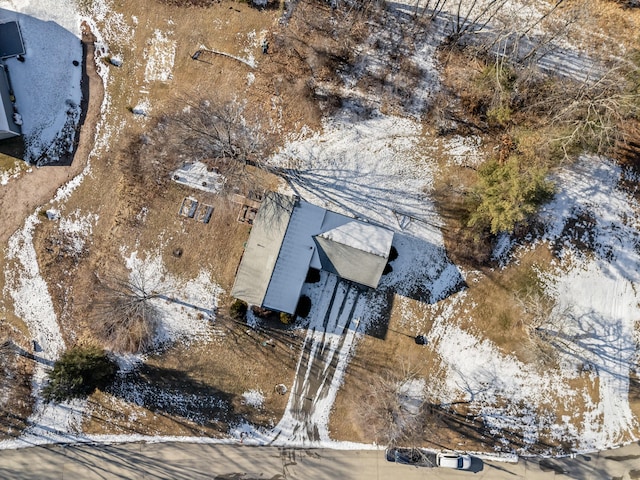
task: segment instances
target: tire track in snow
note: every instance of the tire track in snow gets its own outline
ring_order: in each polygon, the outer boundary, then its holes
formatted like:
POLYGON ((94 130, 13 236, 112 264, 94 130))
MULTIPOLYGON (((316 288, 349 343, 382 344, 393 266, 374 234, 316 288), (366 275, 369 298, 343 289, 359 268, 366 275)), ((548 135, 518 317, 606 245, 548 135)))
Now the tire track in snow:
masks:
POLYGON ((364 297, 356 286, 333 275, 328 275, 322 288, 321 302, 313 314, 303 345, 287 407, 282 419, 275 428, 272 444, 301 444, 306 445, 329 441, 328 426, 329 414, 349 360, 359 324, 358 314, 362 309, 364 297))

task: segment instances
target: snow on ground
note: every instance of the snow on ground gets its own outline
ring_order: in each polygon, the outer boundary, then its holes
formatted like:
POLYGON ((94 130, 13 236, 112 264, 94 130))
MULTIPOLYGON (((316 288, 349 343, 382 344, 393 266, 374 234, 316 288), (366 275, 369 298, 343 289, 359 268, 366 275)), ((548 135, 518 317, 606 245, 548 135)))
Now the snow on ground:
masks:
POLYGON ((549 274, 547 281, 549 294, 556 299, 556 312, 563 315, 564 323, 561 328, 552 325, 568 340, 561 348, 564 360, 574 368, 589 368, 598 379, 599 399, 594 403, 588 403, 589 412, 578 430, 583 448, 606 448, 629 438, 630 432, 638 428, 638 419, 632 414, 629 404, 629 376, 637 357, 634 331, 640 318, 640 293, 637 289, 640 279, 640 223, 638 215, 640 205, 617 185, 623 172, 609 159, 589 156, 581 158, 579 164, 559 174, 562 184, 566 186, 546 209, 542 218, 549 227, 547 241, 561 238, 563 259, 557 271, 549 274), (573 242, 562 237, 565 222, 577 211, 587 212, 591 220, 588 251, 580 251, 573 242))
POLYGON ((454 135, 443 140, 442 144, 449 157, 449 165, 463 166, 467 167, 476 168, 486 159, 480 149, 482 144, 482 139, 478 136, 473 135, 467 136, 454 135))
POLYGON ((417 236, 434 244, 442 244, 442 236, 439 230, 440 220, 427 193, 432 186, 435 163, 420 153, 418 147, 422 131, 419 123, 409 119, 375 114, 368 118, 361 118, 355 113, 346 109, 324 122, 323 131, 297 141, 291 141, 276 155, 271 159, 271 163, 287 170, 290 189, 309 202, 366 221, 382 225, 394 230, 417 236))
POLYGON ((264 403, 265 397, 261 390, 249 390, 242 394, 243 403, 252 407, 258 409, 262 408, 264 403))
POLYGON ((376 108, 376 99, 358 83, 361 78, 384 70, 384 55, 402 41, 392 34, 368 46, 378 45, 375 57, 360 51, 361 62, 343 77, 345 86, 337 92, 345 99, 342 110, 323 121, 323 131, 291 140, 269 161, 287 173, 287 188, 309 202, 361 220, 384 226, 395 232, 393 243, 399 257, 391 262, 392 272, 384 276, 378 293, 360 294, 328 275, 318 284, 306 285, 302 291, 313 300, 308 329, 285 414, 273 431, 260 437, 255 431, 251 435, 276 444, 333 446, 328 429, 329 415, 358 339, 386 305, 385 290, 433 303, 461 287, 462 277, 458 269, 448 261, 443 245, 440 219, 429 196, 436 167, 422 143, 422 127, 419 120, 425 106, 438 86, 438 75, 435 67, 433 38, 411 46, 403 45, 421 73, 420 94, 403 107, 408 118, 382 114, 376 108))
POLYGON ((553 423, 556 405, 546 403, 548 398, 569 404, 574 396, 561 377, 550 372, 538 373, 536 366, 524 364, 511 355, 503 355, 491 341, 482 338, 481 333, 475 334, 462 329, 453 321, 459 313, 456 303, 462 299, 455 299, 451 306, 436 316, 434 324, 428 336, 429 343, 433 345, 448 370, 445 376, 446 383, 439 388, 439 401, 444 405, 459 401, 469 401, 471 410, 476 410, 488 428, 498 437, 504 430, 519 432, 526 443, 535 443, 538 439, 538 429, 544 426, 549 417, 553 423), (544 408, 545 412, 544 418, 539 418, 536 412, 544 408))
POLYGON ((209 171, 205 163, 199 162, 186 163, 173 173, 172 178, 175 182, 204 191, 212 193, 218 193, 225 183, 225 178, 215 171, 209 171))
POLYGON ((26 168, 25 167, 23 162, 16 162, 16 164, 7 170, 0 171, 0 186, 5 185, 13 178, 18 178, 21 174, 21 173, 25 171, 30 172, 32 167, 26 168))
POLYGON ((408 412, 413 415, 418 415, 421 406, 424 402, 425 398, 425 391, 426 383, 425 379, 419 378, 411 378, 398 384, 397 389, 399 401, 402 407, 408 412))
POLYGON ((160 324, 155 343, 158 348, 179 340, 186 342, 197 340, 211 340, 211 327, 217 307, 218 296, 222 293, 221 287, 212 282, 210 272, 200 271, 197 277, 188 281, 184 281, 168 273, 164 265, 160 253, 148 253, 140 258, 137 252, 133 252, 125 259, 127 267, 130 271, 130 281, 132 285, 143 287, 145 292, 155 296, 151 301, 158 311, 160 324))
POLYGON ((543 275, 548 294, 556 301, 556 305, 549 322, 542 327, 554 337, 562 368, 559 372, 541 371, 533 364, 524 364, 513 356, 502 354, 493 343, 481 338, 483 334, 460 329, 453 319, 460 314, 464 292, 450 300, 446 308, 438 307, 429 339, 447 367, 446 384, 438 394, 442 403, 466 400, 496 435, 508 431, 522 435, 525 445, 535 443, 542 431, 549 431, 556 440, 577 439, 579 450, 606 449, 631 439, 639 424, 629 406, 629 374, 637 358, 635 326, 640 316, 640 294, 636 287, 640 280, 640 239, 637 203, 617 186, 621 172, 610 160, 597 157, 583 157, 577 165, 565 168, 559 175, 559 192, 541 216, 548 228, 544 240, 559 250, 560 260, 552 271, 543 275), (566 225, 577 212, 588 212, 590 232, 577 235, 566 234, 566 225), (578 390, 568 382, 585 373, 598 386, 596 399, 592 399, 588 389, 578 390), (585 404, 585 412, 575 410, 572 405, 585 404), (557 411, 575 412, 558 418, 557 411), (587 240, 589 249, 580 248, 587 240))
POLYGON ((176 50, 176 41, 169 38, 170 32, 163 32, 159 30, 155 30, 154 35, 151 39, 144 55, 147 61, 144 77, 146 82, 157 81, 166 82, 172 79, 172 71, 174 63, 176 50))
MULTIPOLYGON (((357 339, 362 336, 379 300, 376 295, 362 293, 352 285, 331 274, 321 271, 321 280, 314 284, 305 284, 302 293, 311 298, 312 308, 308 318, 309 322, 294 380, 289 392, 289 397, 285 413, 276 426, 270 431, 257 430, 247 425, 238 428, 236 435, 243 433, 250 435, 243 443, 336 448, 336 442, 331 441, 328 427, 330 414, 339 388, 342 383, 347 365, 354 352, 357 339)), ((344 443, 340 448, 358 448, 344 443)))
POLYGON ((48 156, 51 161, 57 160, 59 153, 72 150, 74 134, 79 119, 81 95, 80 84, 82 69, 82 50, 80 40, 80 17, 72 0, 43 0, 20 2, 0 0, 0 21, 18 20, 26 51, 24 63, 13 58, 5 59, 11 84, 15 94, 17 110, 22 117, 22 129, 26 146, 25 159, 34 163, 48 156), (78 66, 73 65, 74 61, 78 62, 78 66))
MULTIPOLYGON (((639 305, 633 286, 637 283, 638 259, 633 246, 636 238, 635 211, 629 206, 630 201, 615 188, 615 167, 592 159, 574 172, 567 170, 562 184, 570 185, 547 210, 547 221, 556 226, 546 237, 551 241, 558 236, 571 205, 587 207, 597 213, 596 255, 586 256, 579 252, 567 253, 565 262, 547 278, 550 293, 557 298, 559 311, 572 305, 567 331, 572 333, 574 349, 564 355, 568 368, 563 375, 541 374, 472 332, 462 330, 452 322, 461 293, 435 315, 429 338, 451 373, 439 392, 444 403, 465 396, 497 434, 503 429, 520 431, 527 442, 536 441, 540 429, 546 427, 560 435, 579 435, 582 448, 602 448, 620 441, 638 422, 630 413, 627 397, 629 367, 635 357, 633 327, 639 305), (585 392, 572 392, 565 383, 587 362, 599 379, 599 401, 590 404, 585 392), (590 410, 578 426, 570 416, 555 418, 556 405, 544 404, 551 398, 570 407, 579 394, 590 410), (604 210, 614 199, 614 207, 604 210)), ((344 101, 345 108, 335 116, 324 120, 323 132, 290 141, 273 160, 273 164, 289 170, 290 188, 310 202, 395 230, 394 244, 401 253, 383 282, 383 288, 406 288, 401 293, 410 295, 412 286, 430 286, 430 302, 446 297, 460 283, 461 273, 446 260, 438 217, 428 195, 436 168, 420 145, 421 127, 417 121, 378 113, 366 114, 357 102, 344 101)), ((314 306, 285 416, 273 431, 258 431, 247 425, 239 425, 234 433, 249 432, 253 443, 310 444, 344 448, 362 448, 367 446, 329 441, 328 418, 350 356, 366 325, 360 320, 381 301, 339 288, 336 282, 332 296, 325 296, 320 286, 306 288, 314 306), (314 405, 304 416, 301 407, 308 395, 314 405), (312 371, 317 366, 322 377, 313 379, 312 371), (322 323, 324 312, 330 312, 330 322, 322 323)), ((140 258, 135 251, 126 258, 134 282, 142 280, 160 296, 153 300, 163 313, 158 346, 179 339, 207 339, 220 291, 205 271, 192 281, 182 282, 168 274, 156 252, 140 258)), ((43 363, 52 361, 64 347, 47 288, 38 271, 31 236, 38 219, 34 213, 9 242, 8 254, 15 267, 7 271, 5 294, 16 303, 16 312, 24 319, 40 345, 42 358, 33 381, 37 400, 44 372, 43 363)), ((40 399, 22 443, 1 443, 0 448, 24 446, 26 442, 65 441, 179 440, 175 437, 115 436, 85 436, 73 433, 83 409, 82 403, 44 406, 40 399)), ((49 48, 47 61, 57 61, 46 71, 57 72, 67 82, 54 92, 59 103, 74 96, 75 70, 68 65, 79 48, 76 10, 71 8, 58 19, 76 44, 57 57, 49 48)), ((147 48, 146 81, 169 81, 176 44, 158 30, 147 48)), ((97 21, 105 24, 105 37, 98 42, 98 54, 108 54, 108 45, 132 33, 122 16, 111 16, 108 0, 93 3, 97 21)), ((414 113, 421 111, 437 84, 432 44, 417 45, 414 61, 423 67, 424 82, 414 113)), ((65 3, 42 0, 21 3, 20 11, 38 18, 63 10, 48 7, 65 3)), ((41 114, 22 111, 26 132, 39 130, 43 139, 54 133, 55 123, 33 127, 41 114)), ((27 44, 38 21, 19 16, 27 44)), ((35 63, 34 43, 29 43, 25 66, 35 63)), ((110 134, 102 132, 98 145, 106 145, 110 134)), ((417 384, 407 389, 407 399, 413 399, 417 384)), ((0 7, 14 8, 13 3, 0 0, 0 7)), ((362 71, 375 72, 376 65, 367 64, 362 71)), ((347 94, 357 84, 345 80, 347 94)), ((126 358, 122 362, 134 366, 137 359, 126 358)), ((109 98, 104 99, 103 114, 108 112, 109 98)), ((2 9, 2 18, 17 15, 2 9)), ((460 155, 469 155, 463 141, 460 155)), ((102 75, 108 68, 98 63, 102 75)), ((189 438, 188 441, 220 441, 189 438)), ((246 392, 253 403, 257 396, 246 392)))
POLYGON ((10 266, 5 272, 5 287, 2 294, 13 301, 15 314, 25 322, 36 344, 34 354, 36 359, 32 381, 32 395, 35 399, 34 413, 28 419, 29 427, 24 431, 19 442, 26 444, 67 441, 66 434, 76 430, 82 417, 85 402, 79 401, 45 404, 39 394, 46 379, 47 370, 65 348, 48 288, 40 273, 35 250, 33 246, 33 231, 39 221, 36 212, 26 219, 24 226, 11 237, 5 253, 10 266))
MULTIPOLYGON (((428 16, 432 13, 429 9, 423 14, 425 7, 429 5, 433 8, 435 3, 440 4, 441 10, 431 25, 432 35, 436 30, 441 38, 451 35, 458 23, 468 29, 466 37, 461 41, 470 45, 486 45, 492 48, 493 53, 500 56, 514 54, 516 58, 529 61, 550 75, 567 77, 580 82, 593 81, 601 77, 606 72, 605 63, 588 55, 580 45, 573 42, 570 36, 575 33, 574 24, 579 24, 588 9, 579 15, 570 9, 558 9, 555 5, 533 0, 510 0, 498 2, 491 0, 462 0, 453 2, 432 2, 428 0, 398 0, 388 3, 391 9, 412 17, 417 13, 428 16)), ((616 44, 617 51, 609 52, 612 56, 624 54, 624 47, 616 44)), ((595 35, 592 23, 586 35, 595 35)), ((606 37, 601 31, 596 33, 606 37)))
MULTIPOLYGON (((126 126, 126 121, 115 121, 118 114, 112 107, 111 99, 108 87, 110 68, 118 68, 103 60, 107 58, 116 58, 124 62, 129 59, 124 58, 117 52, 112 52, 111 48, 119 50, 129 43, 134 36, 135 32, 134 26, 138 23, 134 21, 131 27, 124 15, 114 11, 110 0, 92 0, 90 9, 91 13, 82 19, 89 25, 92 32, 96 37, 95 46, 95 63, 96 69, 103 82, 105 93, 101 108, 101 118, 96 129, 96 140, 90 156, 96 155, 100 151, 108 150, 110 139, 126 126)), ((144 99, 139 102, 144 105, 144 99)))
POLYGON ((73 252, 79 254, 84 250, 87 238, 92 234, 93 228, 98 219, 98 215, 89 213, 84 216, 78 209, 67 216, 59 218, 59 231, 69 240, 68 247, 71 247, 73 252))

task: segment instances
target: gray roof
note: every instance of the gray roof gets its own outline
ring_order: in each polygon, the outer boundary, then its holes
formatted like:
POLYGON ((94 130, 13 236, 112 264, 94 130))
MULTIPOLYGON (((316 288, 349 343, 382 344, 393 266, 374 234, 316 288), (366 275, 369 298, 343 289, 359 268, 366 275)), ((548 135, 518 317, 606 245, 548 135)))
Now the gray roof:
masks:
POLYGON ((0 105, 1 109, 0 114, 0 139, 8 138, 20 135, 21 130, 19 126, 15 124, 13 116, 14 111, 10 96, 9 84, 4 64, 0 63, 0 105))
POLYGON ((262 305, 270 282, 272 273, 276 264, 294 206, 294 199, 274 192, 267 192, 255 218, 247 244, 237 272, 235 282, 231 292, 232 296, 253 305, 262 305))
POLYGON ((377 287, 387 262, 393 238, 393 232, 384 228, 354 220, 315 236, 315 240, 319 247, 320 260, 324 269, 334 273, 345 279, 374 288, 377 287))
POLYGON ((387 261, 394 233, 384 228, 362 222, 303 201, 297 201, 285 195, 269 192, 265 197, 255 219, 231 294, 250 304, 294 314, 309 267, 320 268, 336 274, 344 278, 373 288, 377 287, 387 261))
POLYGON ((295 312, 300 295, 311 261, 316 249, 313 234, 320 230, 326 211, 322 208, 300 200, 294 209, 271 279, 264 301, 263 306, 269 309, 291 313, 295 312))

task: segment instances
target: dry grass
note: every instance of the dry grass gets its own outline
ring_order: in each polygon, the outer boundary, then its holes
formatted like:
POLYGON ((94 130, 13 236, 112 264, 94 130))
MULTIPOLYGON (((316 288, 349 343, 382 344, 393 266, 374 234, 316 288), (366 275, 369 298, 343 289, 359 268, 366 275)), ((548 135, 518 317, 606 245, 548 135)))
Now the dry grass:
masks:
MULTIPOLYGON (((93 159, 92 172, 65 205, 65 214, 76 211, 98 215, 84 252, 77 258, 67 256, 58 248, 51 248, 51 240, 61 236, 56 222, 44 221, 36 230, 34 239, 43 276, 47 279, 67 345, 94 339, 88 320, 96 291, 95 274, 126 273, 122 252, 159 252, 169 273, 187 281, 204 269, 210 272, 213 280, 229 292, 249 229, 236 221, 239 206, 222 197, 177 185, 166 178, 157 183, 131 145, 164 114, 180 107, 179 98, 196 95, 204 97, 213 89, 218 98, 244 98, 249 107, 261 112, 264 123, 291 132, 305 125, 316 127, 319 117, 317 107, 299 96, 301 59, 284 61, 288 51, 261 56, 258 39, 263 35, 270 35, 276 20, 275 12, 261 12, 239 3, 223 3, 206 9, 178 8, 156 2, 131 1, 126 3, 124 19, 135 30, 128 42, 113 42, 114 54, 123 57, 123 66, 111 69, 110 149, 93 159), (144 82, 144 53, 150 47, 155 29, 174 32, 168 38, 177 40, 175 61, 170 82, 144 82), (215 207, 209 224, 178 216, 179 206, 186 195, 215 207), (195 62, 190 56, 202 45, 247 59, 251 54, 259 61, 255 70, 238 61, 217 55, 208 55, 195 62), (130 109, 146 98, 151 106, 151 118, 134 117, 130 109), (138 25, 133 25, 133 15, 141 19, 138 25), (178 247, 183 253, 178 257, 172 254, 178 247), (255 79, 249 87, 249 72, 255 79)), ((241 414, 251 421, 264 425, 279 420, 288 398, 274 393, 276 383, 288 383, 293 376, 298 352, 297 338, 277 327, 273 330, 252 331, 224 317, 229 299, 223 296, 214 328, 219 335, 212 343, 176 346, 149 359, 137 378, 159 393, 180 391, 187 395, 224 398, 230 408, 218 421, 208 423, 187 418, 191 413, 152 403, 146 408, 131 404, 124 398, 98 393, 91 398, 91 417, 86 419, 84 430, 89 432, 112 433, 135 431, 146 433, 217 435, 241 414), (264 409, 257 410, 242 404, 242 393, 253 388, 263 390, 265 397, 264 409), (273 338, 265 348, 262 343, 273 338)), ((258 171, 253 175, 256 188, 274 188, 278 180, 258 171)), ((201 407, 203 416, 209 407, 201 407)))
POLYGON ((576 30, 574 40, 580 45, 606 58, 612 54, 620 54, 626 49, 638 48, 638 32, 640 28, 640 13, 638 9, 624 8, 622 3, 609 0, 592 0, 584 3, 584 9, 581 16, 581 25, 586 28, 576 30))
POLYGON ((377 396, 372 389, 377 384, 375 380, 378 376, 400 374, 401 370, 408 368, 416 373, 418 378, 425 378, 427 393, 421 416, 421 433, 400 440, 411 444, 434 448, 458 448, 463 443, 468 450, 480 450, 484 448, 481 427, 463 413, 439 408, 436 393, 445 373, 440 363, 439 357, 429 345, 422 346, 415 343, 415 325, 404 324, 402 318, 415 318, 421 333, 428 333, 433 320, 427 315, 418 302, 407 299, 403 301, 397 297, 396 303, 401 304, 404 314, 395 309, 392 314, 386 339, 382 340, 367 336, 358 343, 356 355, 349 365, 344 384, 338 393, 331 416, 330 429, 334 438, 363 442, 380 441, 387 434, 385 420, 387 412, 381 411, 376 415, 372 415, 371 409, 375 407, 371 400, 377 396))
POLYGON ((34 361, 27 356, 31 351, 28 340, 15 330, 11 330, 8 324, 3 322, 0 326, 0 337, 3 344, 7 338, 11 343, 9 347, 6 343, 0 347, 0 439, 17 437, 27 425, 27 419, 33 409, 33 400, 30 395, 31 387, 31 376, 34 361))
MULTIPOLYGON (((165 3, 133 0, 118 3, 125 22, 134 30, 128 41, 111 42, 113 54, 123 57, 123 67, 112 67, 109 93, 112 103, 108 122, 113 134, 109 148, 93 159, 92 172, 67 203, 64 212, 96 213, 99 217, 83 257, 62 256, 46 242, 58 236, 57 223, 44 221, 36 230, 35 241, 43 276, 47 279, 68 345, 93 336, 86 319, 90 309, 95 272, 125 271, 121 251, 160 252, 169 273, 187 280, 206 268, 218 284, 229 291, 249 228, 236 222, 237 206, 222 197, 188 189, 168 181, 156 186, 132 174, 135 157, 129 147, 165 113, 181 108, 180 96, 206 97, 211 90, 223 98, 242 98, 270 126, 283 133, 296 132, 303 126, 318 128, 321 115, 307 79, 330 80, 335 76, 335 64, 327 54, 338 40, 308 33, 318 12, 311 4, 300 4, 301 15, 293 20, 293 38, 286 38, 277 25, 277 12, 255 10, 242 3, 222 2, 208 8, 179 8, 165 3), (177 42, 173 78, 168 82, 145 82, 145 56, 157 28, 177 42), (176 215, 181 201, 187 194, 215 207, 211 222, 206 225, 176 215), (190 57, 201 45, 244 58, 252 55, 258 60, 256 69, 224 56, 206 54, 197 62, 190 57), (129 110, 146 98, 151 106, 150 118, 137 118, 129 110), (270 40, 270 54, 262 56, 258 39, 265 37, 270 40), (184 252, 179 258, 171 254, 178 247, 184 252), (147 212, 144 222, 138 218, 144 208, 147 212)), ((189 413, 157 403, 144 407, 132 404, 125 395, 97 393, 91 397, 91 413, 82 426, 87 433, 201 434, 216 436, 241 415, 263 426, 279 420, 288 398, 274 393, 274 384, 292 381, 301 339, 284 330, 255 331, 224 316, 230 298, 225 297, 215 324, 218 335, 212 342, 175 346, 150 358, 135 380, 159 392, 177 390, 200 398, 220 395, 229 406, 227 413, 213 412, 206 405, 189 413), (257 410, 242 404, 242 392, 259 388, 265 395, 264 409, 257 410), (273 337, 275 346, 262 345, 273 337), (211 421, 200 420, 209 413, 211 421)), ((442 382, 443 370, 432 347, 415 345, 414 334, 430 332, 432 320, 418 302, 397 298, 385 340, 367 337, 360 342, 334 406, 330 428, 333 438, 371 442, 371 425, 363 424, 362 397, 374 378, 400 362, 418 365, 430 385, 442 382), (401 306, 410 313, 401 315, 401 306)), ((551 253, 541 246, 524 256, 519 264, 497 272, 483 267, 469 288, 466 303, 471 313, 460 319, 461 327, 483 332, 505 352, 514 352, 522 361, 533 362, 525 331, 526 319, 513 294, 535 284, 535 269, 547 267, 551 253)), ((444 241, 452 261, 463 266, 486 265, 490 245, 460 237, 464 220, 464 191, 476 180, 473 169, 447 165, 443 159, 433 194, 446 224, 444 241)), ((489 441, 483 437, 482 427, 466 416, 464 405, 447 413, 433 407, 425 419, 423 445, 456 448, 462 440, 467 450, 482 450, 489 441)), ((574 381, 597 398, 597 386, 585 375, 574 381)), ((449 63, 447 78, 455 78, 464 59, 449 63)), ((264 188, 272 188, 278 180, 264 175, 255 181, 264 188)), ((640 411, 637 375, 632 386, 633 404, 640 411)), ((473 107, 479 93, 468 91, 462 101, 473 107)), ((633 26, 627 18, 624 28, 630 31, 633 26)), ((489 152, 494 145, 489 140, 485 145, 489 152)), ((473 128, 459 133, 478 133, 473 128)), ((464 85, 454 84, 450 87, 464 89, 464 85)))
POLYGON ((91 397, 92 415, 84 421, 83 430, 90 433, 133 432, 154 435, 197 435, 218 436, 226 431, 229 426, 240 421, 241 417, 263 426, 269 426, 278 422, 288 397, 277 394, 274 389, 276 383, 286 383, 290 380, 297 360, 298 339, 281 335, 270 336, 247 328, 220 317, 215 324, 219 337, 211 342, 176 346, 161 354, 149 358, 143 367, 126 379, 129 384, 140 385, 143 392, 151 392, 146 398, 148 402, 145 406, 130 404, 126 392, 116 386, 110 395, 99 393, 91 397), (259 409, 243 404, 242 393, 250 389, 262 391, 265 398, 263 407, 259 409), (190 402, 182 406, 179 401, 166 404, 166 396, 174 394, 188 398, 190 402), (226 406, 221 410, 210 407, 209 402, 217 398, 226 406), (273 338, 273 345, 263 346, 263 341, 273 338))

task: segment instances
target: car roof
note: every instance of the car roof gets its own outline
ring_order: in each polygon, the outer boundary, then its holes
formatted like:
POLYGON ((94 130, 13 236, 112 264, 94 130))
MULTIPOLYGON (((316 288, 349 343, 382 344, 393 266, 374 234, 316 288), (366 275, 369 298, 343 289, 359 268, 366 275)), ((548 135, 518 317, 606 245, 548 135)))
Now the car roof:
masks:
POLYGON ((456 454, 439 454, 439 463, 441 466, 453 468, 458 468, 459 463, 460 455, 456 454))

